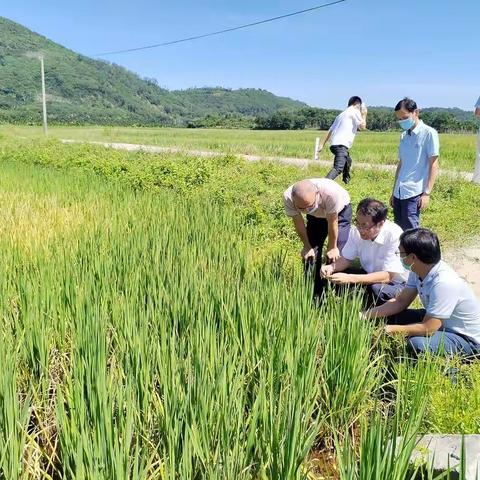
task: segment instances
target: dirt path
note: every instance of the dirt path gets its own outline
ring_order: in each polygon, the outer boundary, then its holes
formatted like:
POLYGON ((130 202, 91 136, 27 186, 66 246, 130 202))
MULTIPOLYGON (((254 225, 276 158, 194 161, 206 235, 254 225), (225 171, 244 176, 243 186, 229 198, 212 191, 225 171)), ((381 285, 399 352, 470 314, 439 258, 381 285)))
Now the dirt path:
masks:
POLYGON ((478 299, 480 299, 480 237, 477 237, 470 245, 464 246, 446 251, 443 256, 445 261, 454 268, 457 273, 470 283, 478 299))
MULTIPOLYGON (((470 283, 478 298, 480 298, 480 237, 479 237, 469 245, 444 252, 444 259, 464 278, 470 283)), ((97 145, 120 150, 135 151, 142 151, 152 153, 181 153, 192 156, 211 157, 215 157, 223 155, 221 152, 216 152, 200 150, 188 150, 176 147, 167 147, 122 143, 113 143, 93 141, 87 142, 75 140, 62 139, 61 142, 66 144, 75 143, 85 143, 97 145)), ((318 165, 327 167, 331 166, 331 161, 303 159, 297 158, 281 157, 261 156, 242 154, 236 154, 234 155, 251 162, 264 161, 270 161, 304 168, 310 165, 318 165)), ((395 165, 383 165, 364 163, 355 163, 355 168, 370 169, 377 169, 387 171, 395 171, 395 165)), ((440 174, 471 181, 473 173, 447 170, 440 170, 440 174)))

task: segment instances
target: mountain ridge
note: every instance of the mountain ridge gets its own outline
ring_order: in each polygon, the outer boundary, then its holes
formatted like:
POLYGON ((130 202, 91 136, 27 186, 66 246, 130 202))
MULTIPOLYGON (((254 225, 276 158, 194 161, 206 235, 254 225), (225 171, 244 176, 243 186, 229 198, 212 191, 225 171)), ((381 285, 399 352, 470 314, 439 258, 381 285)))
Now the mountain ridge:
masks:
POLYGON ((155 79, 145 79, 121 66, 102 60, 92 59, 60 45, 42 35, 4 17, 0 17, 0 120, 26 123, 38 121, 40 103, 38 98, 40 91, 40 69, 35 57, 39 52, 45 57, 45 76, 50 121, 61 123, 98 123, 184 126, 192 120, 210 115, 243 116, 269 115, 281 109, 294 110, 306 107, 305 103, 285 97, 281 97, 261 89, 231 89, 220 87, 206 87, 182 90, 168 90, 159 86, 155 79))

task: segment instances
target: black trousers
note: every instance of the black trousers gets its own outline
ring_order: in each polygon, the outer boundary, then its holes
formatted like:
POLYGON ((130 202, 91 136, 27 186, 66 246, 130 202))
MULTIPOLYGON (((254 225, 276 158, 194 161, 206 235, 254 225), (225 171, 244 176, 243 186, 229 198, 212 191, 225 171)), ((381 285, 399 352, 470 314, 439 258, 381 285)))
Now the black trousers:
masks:
MULTIPOLYGON (((306 227, 308 239, 311 246, 316 249, 316 256, 314 262, 305 262, 305 275, 314 274, 314 296, 319 296, 323 291, 324 284, 323 284, 320 273, 322 257, 322 251, 326 240, 328 236, 328 223, 326 218, 317 218, 307 214, 307 222, 306 227)), ((351 225, 352 215, 352 211, 351 204, 347 204, 338 215, 338 235, 337 246, 341 252, 348 239, 351 225)))
POLYGON ((350 179, 351 179, 350 170, 352 164, 352 160, 349 154, 349 151, 347 147, 342 145, 331 145, 330 150, 334 155, 334 163, 332 168, 329 172, 326 177, 333 180, 342 173, 342 179, 345 184, 349 183, 350 179))

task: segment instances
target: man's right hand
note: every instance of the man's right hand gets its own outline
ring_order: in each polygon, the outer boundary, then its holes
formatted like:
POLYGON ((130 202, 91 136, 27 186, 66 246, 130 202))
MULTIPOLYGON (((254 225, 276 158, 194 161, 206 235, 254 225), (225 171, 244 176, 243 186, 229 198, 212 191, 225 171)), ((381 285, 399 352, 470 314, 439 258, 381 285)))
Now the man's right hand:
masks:
POLYGON ((389 204, 391 208, 394 208, 394 197, 393 193, 390 197, 389 204))
POLYGON ((327 278, 333 274, 334 270, 334 268, 332 264, 327 264, 329 265, 322 265, 321 270, 321 276, 325 278, 327 278))
POLYGON ((304 246, 301 251, 300 254, 302 258, 306 261, 310 259, 315 260, 316 254, 315 249, 310 246, 304 246))

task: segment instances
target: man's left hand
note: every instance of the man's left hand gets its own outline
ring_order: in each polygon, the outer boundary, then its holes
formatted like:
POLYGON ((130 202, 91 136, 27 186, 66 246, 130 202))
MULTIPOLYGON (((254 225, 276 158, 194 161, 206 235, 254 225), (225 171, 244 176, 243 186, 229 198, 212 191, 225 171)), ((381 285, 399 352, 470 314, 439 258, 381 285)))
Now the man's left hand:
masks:
POLYGON ((327 279, 330 281, 335 284, 339 285, 343 285, 352 283, 352 279, 350 274, 344 273, 334 273, 327 279))
POLYGON ((327 257, 330 262, 335 262, 340 256, 340 252, 338 248, 336 247, 333 248, 327 251, 327 257))
POLYGON ((428 207, 430 200, 430 196, 424 193, 420 196, 419 202, 419 206, 420 210, 424 210, 428 207))

